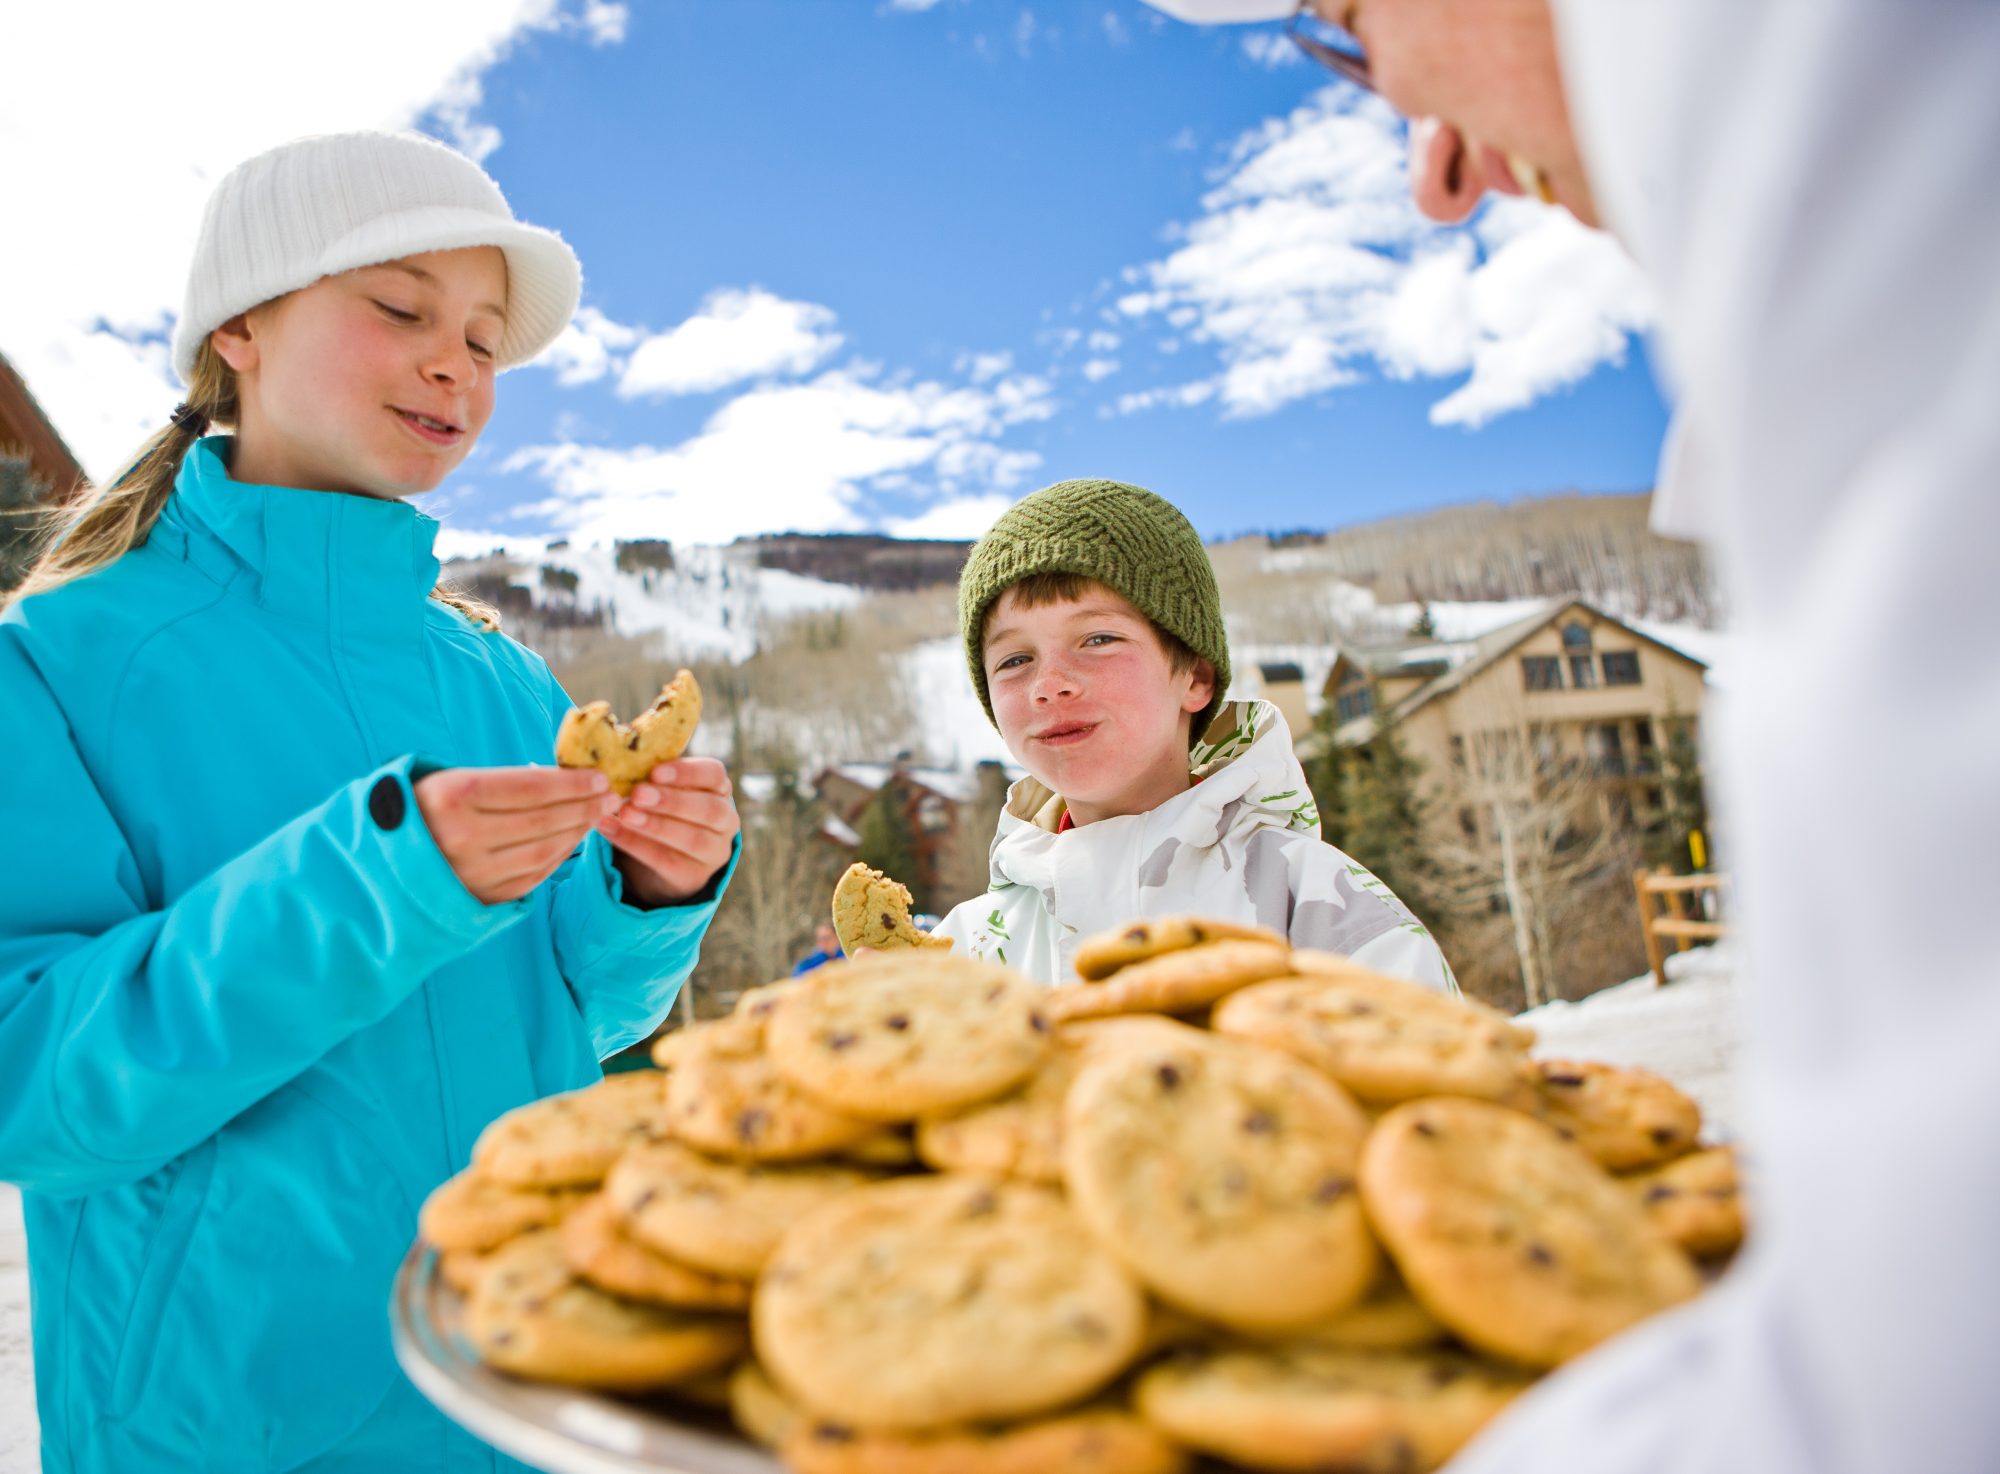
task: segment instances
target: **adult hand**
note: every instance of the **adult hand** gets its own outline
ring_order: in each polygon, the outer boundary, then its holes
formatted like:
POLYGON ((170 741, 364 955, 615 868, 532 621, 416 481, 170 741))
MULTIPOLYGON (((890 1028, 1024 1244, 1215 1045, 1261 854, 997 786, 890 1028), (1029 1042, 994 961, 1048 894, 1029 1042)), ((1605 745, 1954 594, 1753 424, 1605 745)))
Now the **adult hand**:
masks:
POLYGON ((413 785, 417 803, 432 838, 466 889, 485 905, 518 899, 546 879, 571 853, 593 826, 616 811, 619 802, 602 772, 525 766, 506 768, 454 768, 429 774, 413 785))
POLYGON ((686 757, 655 767, 648 782, 637 785, 624 806, 598 826, 618 851, 618 862, 630 903, 643 908, 678 902, 700 892, 728 861, 741 826, 728 773, 720 762, 710 758, 686 757))

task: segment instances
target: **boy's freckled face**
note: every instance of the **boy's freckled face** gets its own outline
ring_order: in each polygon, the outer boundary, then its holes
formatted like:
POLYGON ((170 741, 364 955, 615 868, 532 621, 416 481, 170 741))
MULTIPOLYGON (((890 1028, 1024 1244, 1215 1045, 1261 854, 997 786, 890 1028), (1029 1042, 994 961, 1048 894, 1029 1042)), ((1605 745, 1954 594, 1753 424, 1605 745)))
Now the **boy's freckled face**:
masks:
POLYGON ((1177 673, 1156 631, 1144 615, 1112 590, 1098 585, 1074 599, 1024 608, 1010 588, 988 614, 982 657, 996 719, 1008 748, 1036 779, 1064 797, 1076 822, 1148 810, 1188 785, 1187 723, 1207 703, 1212 688, 1205 666, 1177 673))

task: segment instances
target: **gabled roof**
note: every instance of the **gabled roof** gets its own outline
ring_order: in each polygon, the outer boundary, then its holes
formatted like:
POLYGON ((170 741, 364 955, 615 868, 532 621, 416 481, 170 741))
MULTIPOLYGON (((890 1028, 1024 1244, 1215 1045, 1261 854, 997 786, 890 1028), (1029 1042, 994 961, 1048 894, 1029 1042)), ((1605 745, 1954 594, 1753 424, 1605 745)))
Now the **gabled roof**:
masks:
POLYGON ((56 503, 67 499, 78 485, 88 480, 83 469, 25 383, 4 356, 0 354, 0 448, 18 448, 26 450, 34 474, 50 483, 50 496, 56 503))
MULTIPOLYGON (((1552 602, 1547 608, 1494 630, 1472 642, 1471 654, 1405 697, 1394 709, 1391 719, 1399 722, 1438 697, 1458 689, 1509 654, 1530 637, 1574 611, 1581 611, 1705 672, 1707 663, 1578 598, 1552 602)), ((1344 723, 1334 734, 1337 742, 1346 746, 1368 741, 1376 732, 1379 712, 1344 723)))

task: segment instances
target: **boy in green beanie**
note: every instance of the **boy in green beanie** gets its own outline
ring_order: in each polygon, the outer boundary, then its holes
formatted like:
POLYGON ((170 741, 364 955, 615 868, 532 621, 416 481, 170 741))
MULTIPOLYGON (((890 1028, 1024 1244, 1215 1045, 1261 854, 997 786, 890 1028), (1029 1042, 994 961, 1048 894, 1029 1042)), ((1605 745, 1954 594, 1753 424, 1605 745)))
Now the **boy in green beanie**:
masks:
POLYGON ((1105 480, 1073 480, 1043 488, 1009 509, 972 551, 958 586, 960 621, 975 690, 1011 752, 1030 774, 1012 787, 990 850, 991 889, 955 908, 936 929, 963 953, 1003 961, 1051 985, 1071 978, 1076 941, 1139 917, 1188 914, 1263 925, 1304 946, 1344 953, 1380 971, 1455 992, 1450 968, 1428 932, 1376 876, 1319 837, 1317 812, 1282 717, 1269 702, 1228 702, 1229 656, 1217 582, 1201 539, 1177 508, 1144 488, 1105 480))

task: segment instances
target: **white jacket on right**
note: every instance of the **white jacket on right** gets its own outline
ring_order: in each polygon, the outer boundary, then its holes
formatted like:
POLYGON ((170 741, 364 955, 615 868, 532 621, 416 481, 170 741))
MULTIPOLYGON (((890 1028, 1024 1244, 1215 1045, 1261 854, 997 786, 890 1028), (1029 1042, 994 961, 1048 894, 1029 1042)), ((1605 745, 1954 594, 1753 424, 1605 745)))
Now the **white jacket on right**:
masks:
POLYGON ((1455 993, 1456 981, 1429 931, 1377 877, 1319 836, 1317 811, 1282 715, 1268 701, 1227 704, 1190 757, 1196 784, 1152 810, 1060 830, 1063 799, 1030 777, 1012 787, 990 851, 990 889, 952 909, 934 933, 953 938, 960 954, 1001 961, 1049 985, 1072 980, 1077 941, 1143 917, 1188 914, 1261 925, 1288 937, 1295 945, 1345 954, 1378 971, 1455 993))

